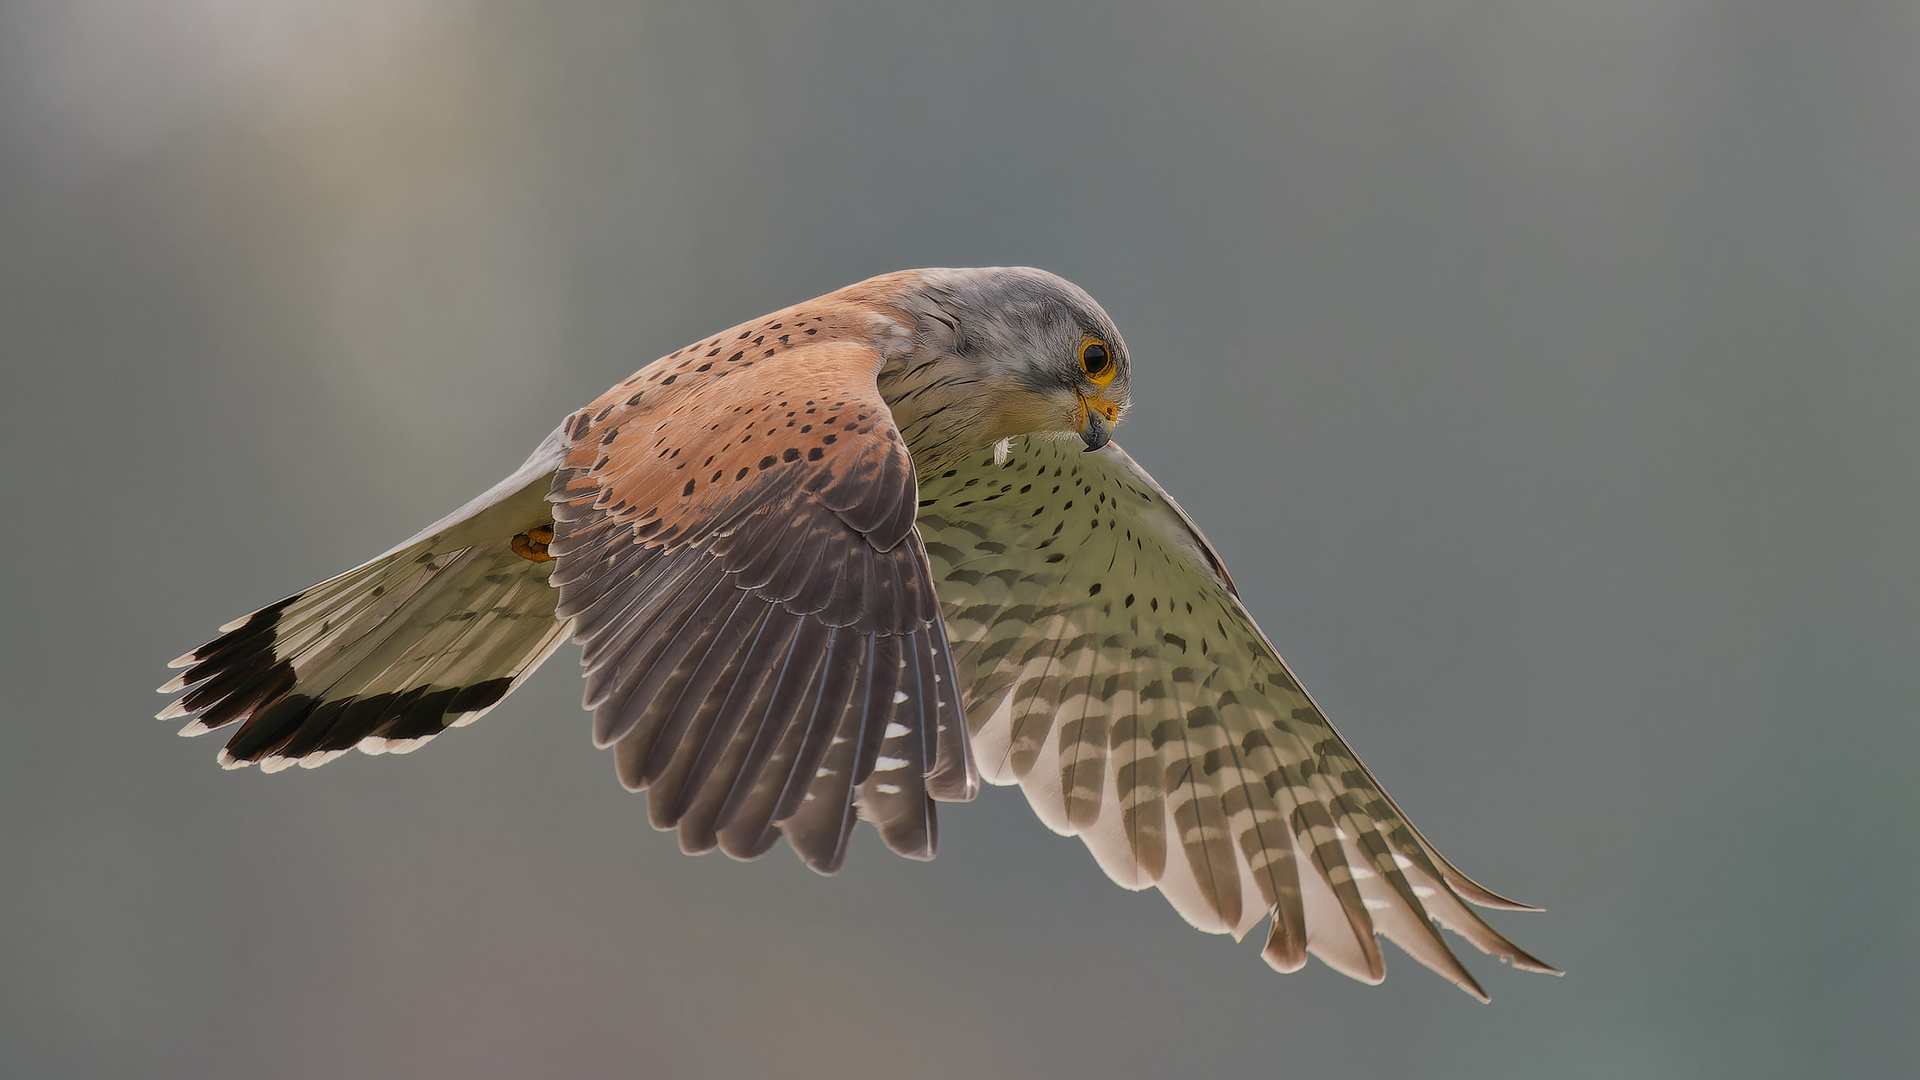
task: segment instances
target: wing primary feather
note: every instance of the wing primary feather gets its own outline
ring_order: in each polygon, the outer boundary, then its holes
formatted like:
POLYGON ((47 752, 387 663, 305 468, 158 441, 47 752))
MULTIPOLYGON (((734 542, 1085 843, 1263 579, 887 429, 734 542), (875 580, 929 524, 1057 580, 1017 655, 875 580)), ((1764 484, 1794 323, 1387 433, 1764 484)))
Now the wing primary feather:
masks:
POLYGON ((848 648, 829 660, 826 670, 829 678, 822 681, 820 694, 772 820, 783 821, 798 811, 830 746, 838 736, 845 711, 857 707, 864 709, 866 687, 870 685, 873 645, 873 635, 852 633, 848 648))
POLYGON ((1114 763, 1115 791, 1122 817, 1122 825, 1140 882, 1157 883, 1165 874, 1167 853, 1164 767, 1159 757, 1133 674, 1122 674, 1124 694, 1134 707, 1123 711, 1110 736, 1110 758, 1114 763))
POLYGON ((1378 830, 1372 817, 1345 796, 1344 817, 1355 831, 1355 854, 1364 856, 1374 870, 1373 882, 1384 882, 1391 892, 1372 904, 1379 912, 1376 922, 1380 930, 1417 961, 1484 1003, 1492 1000, 1482 986, 1461 963, 1435 925, 1425 907, 1394 860, 1390 845, 1378 830))
POLYGON ((875 657, 877 643, 873 636, 867 636, 859 676, 859 689, 839 712, 840 719, 831 738, 823 741, 821 761, 809 776, 796 769, 796 775, 803 776, 800 798, 779 818, 790 843, 809 867, 824 875, 836 872, 842 864, 855 815, 852 792, 857 759, 873 709, 873 692, 877 676, 875 657))
POLYGON ((882 726, 875 767, 859 784, 859 802, 862 816, 875 822, 888 848, 906 857, 924 860, 932 858, 931 805, 925 790, 925 762, 934 706, 924 686, 932 680, 923 676, 921 635, 908 635, 900 644, 902 667, 896 690, 879 703, 885 723, 870 722, 868 727, 882 726))
POLYGON ((682 784, 676 807, 683 848, 696 851, 708 851, 718 843, 717 815, 732 793, 747 756, 760 737, 779 684, 779 672, 789 654, 800 620, 775 606, 739 671, 737 680, 682 784))
POLYGON ((1205 734, 1211 744, 1223 741, 1224 731, 1214 710, 1187 709, 1177 668, 1166 680, 1172 698, 1181 759, 1167 769, 1170 786, 1184 788, 1189 797, 1184 805, 1170 800, 1174 823, 1182 831, 1182 844, 1197 879, 1224 928, 1232 929, 1241 922, 1241 902, 1238 862, 1225 813, 1214 785, 1218 764, 1212 754, 1219 746, 1194 743, 1197 735, 1205 734), (1184 784, 1175 782, 1175 767, 1185 766, 1184 784))
POLYGON ((716 829, 723 849, 738 858, 757 858, 771 848, 781 833, 773 821, 788 785, 796 778, 794 765, 823 700, 838 651, 844 651, 846 632, 808 619, 796 639, 779 688, 762 727, 762 734, 775 736, 754 747, 717 819, 716 829))
POLYGON ((1262 954, 1269 964, 1282 971, 1297 970, 1306 960, 1306 925, 1294 839, 1267 784, 1258 779, 1250 763, 1241 757, 1241 747, 1229 745, 1236 773, 1243 778, 1236 791, 1244 802, 1248 821, 1239 836, 1240 851, 1264 903, 1272 910, 1273 922, 1262 954))
MULTIPOLYGON (((1441 854, 1397 804, 1359 757, 1348 748, 1347 752, 1360 774, 1394 815, 1416 839, 1425 856, 1437 863, 1447 883, 1460 896, 1479 906, 1502 910, 1538 912, 1543 909, 1510 899, 1484 887, 1460 871, 1441 854)), ((1236 611, 1258 640, 1265 644, 1291 688, 1306 700, 1311 710, 1325 723, 1325 713, 1260 631, 1236 594, 1234 604, 1236 611)), ((1542 970, 1548 973, 1561 974, 1558 970, 1542 964, 1542 970)))
POLYGON ((823 610, 829 600, 835 564, 846 561, 843 553, 836 550, 838 545, 828 542, 795 544, 800 554, 782 573, 771 575, 765 587, 766 594, 778 599, 790 610, 798 614, 816 614, 823 610))
POLYGON ((665 723, 649 761, 650 802, 662 807, 661 818, 676 825, 697 797, 714 764, 714 758, 725 751, 746 704, 761 687, 753 663, 770 627, 776 625, 777 607, 743 592, 735 613, 710 644, 698 670, 684 686, 665 723))
MULTIPOLYGON (((847 697, 862 669, 867 637, 833 627, 820 670, 812 703, 803 720, 792 725, 793 747, 791 756, 779 759, 785 768, 768 771, 779 783, 770 789, 771 804, 750 815, 769 831, 790 815, 802 802, 848 704, 847 697)), ((749 846, 756 847, 764 842, 764 836, 751 838, 749 846)))
MULTIPOLYGON (((639 602, 653 595, 652 590, 660 585, 662 576, 685 564, 684 559, 675 559, 673 553, 658 547, 634 544, 628 548, 613 554, 595 568, 597 573, 578 581, 556 583, 561 592, 557 610, 563 618, 573 618, 582 629, 594 629, 630 610, 639 602)), ((574 564, 567 562, 565 568, 572 569, 574 564)))
POLYGON ((706 562, 690 551, 667 552, 637 547, 631 555, 609 563, 606 574, 580 586, 562 586, 556 611, 575 621, 575 636, 583 645, 583 666, 595 666, 616 655, 630 644, 630 637, 622 637, 623 630, 644 622, 670 603, 685 585, 687 573, 704 568, 706 562))
POLYGON ((899 704, 905 703, 900 687, 905 663, 903 638, 892 635, 877 635, 871 640, 870 679, 851 783, 856 786, 865 782, 874 769, 886 728, 899 704))
POLYGON ((641 790, 645 781, 643 765, 651 751, 662 715, 651 708, 666 683, 684 673, 680 663, 693 651, 726 603, 735 597, 718 566, 708 566, 694 589, 699 600, 678 608, 657 620, 635 643, 628 656, 634 660, 626 679, 595 709, 596 731, 621 732, 614 743, 619 774, 629 790, 641 790), (600 718, 602 709, 608 714, 604 722, 600 718))
POLYGON ((870 596, 875 590, 874 581, 875 569, 870 561, 856 560, 850 564, 839 568, 840 572, 832 576, 816 611, 817 617, 831 624, 851 626, 856 624, 859 614, 868 609, 870 596))
POLYGON ((1082 666, 1063 692, 1062 706, 1070 705, 1074 696, 1081 698, 1077 719, 1061 723, 1058 736, 1063 811, 1070 825, 1077 831, 1088 830, 1099 820, 1107 776, 1108 717, 1104 711, 1095 711, 1093 682, 1098 660, 1096 635, 1086 634, 1075 640, 1075 653, 1082 659, 1082 666))
POLYGON ((624 518, 609 516, 577 528, 556 521, 555 536, 548 544, 548 553, 557 562, 564 561, 565 566, 556 566, 550 577, 555 588, 589 583, 622 557, 632 553, 633 523, 624 518))
MULTIPOLYGON (((680 850, 695 853, 710 851, 716 842, 702 822, 684 820, 688 810, 707 796, 707 790, 691 774, 707 744, 715 744, 713 753, 726 753, 732 744, 733 729, 739 722, 739 707, 725 712, 731 694, 723 694, 716 688, 691 705, 694 716, 659 775, 647 780, 649 806, 654 819, 680 829, 680 850)), ((735 685, 749 656, 743 651, 734 649, 720 670, 720 678, 735 685)), ((747 698, 754 698, 757 688, 740 686, 747 698)), ((657 742, 654 753, 660 753, 661 743, 657 742)))
POLYGON ((1042 648, 1048 652, 1048 658, 1037 677, 1017 683, 1013 693, 1015 702, 1009 727, 1009 739, 1000 771, 1004 775, 1010 770, 1014 776, 1024 779, 1031 770, 1044 744, 1045 731, 1052 718, 1049 712, 1035 708, 1064 642, 1060 631, 1064 623, 1056 614, 1048 622, 1047 629, 1038 639, 1038 643, 1025 654, 1021 668, 1022 676, 1034 657, 1042 648), (1018 705, 1017 701, 1024 694, 1027 700, 1024 707, 1018 705), (1036 725, 1042 729, 1037 732, 1032 730, 1036 725))
POLYGON ((772 600, 787 600, 789 595, 774 582, 785 584, 785 579, 798 564, 803 567, 818 566, 822 552, 833 544, 815 536, 799 537, 784 537, 765 520, 751 532, 745 527, 728 539, 719 552, 738 576, 740 587, 752 590, 772 600))
MULTIPOLYGON (((735 717, 733 726, 751 736, 742 747, 743 753, 755 744, 775 702, 776 693, 792 657, 793 645, 802 628, 802 620, 776 605, 769 605, 766 617, 742 661, 742 666, 721 707, 721 715, 735 717)), ((748 762, 744 756, 733 763, 732 770, 722 774, 714 771, 718 764, 716 754, 727 732, 715 727, 703 743, 690 775, 690 781, 723 776, 727 782, 722 787, 730 791, 739 769, 748 762)))
MULTIPOLYGON (((582 663, 587 678, 582 705, 593 710, 615 693, 617 688, 625 688, 652 660, 638 649, 637 642, 656 629, 659 618, 672 617, 683 597, 699 595, 699 589, 711 587, 720 569, 692 552, 661 559, 655 592, 637 595, 633 603, 618 614, 577 630, 575 636, 583 642, 582 663)), ((609 740, 596 728, 596 741, 604 744, 609 740)))
MULTIPOLYGON (((693 553, 681 553, 671 560, 677 568, 656 594, 639 601, 639 608, 615 621, 575 632, 588 647, 582 651, 588 686, 582 702, 596 713, 611 701, 629 694, 635 683, 651 670, 660 650, 668 646, 690 610, 697 607, 710 592, 725 581, 721 568, 693 553), (604 650, 594 648, 606 638, 618 637, 619 642, 604 650), (597 654, 588 659, 588 651, 597 654)), ((596 742, 609 742, 614 732, 596 725, 596 742)))
MULTIPOLYGON (((710 699, 739 657, 739 645, 762 627, 770 605, 755 600, 749 592, 722 587, 718 606, 725 612, 708 619, 688 618, 687 629, 697 628, 694 638, 642 706, 647 717, 641 723, 657 729, 649 754, 643 759, 645 777, 649 788, 660 778, 672 760, 683 753, 689 738, 698 737, 698 718, 704 718, 710 699)), ((649 802, 670 810, 671 798, 662 799, 656 791, 649 802)))
POLYGON ((936 705, 935 757, 927 782, 928 793, 934 799, 951 802, 969 801, 977 796, 980 780, 972 755, 966 728, 966 713, 960 697, 961 683, 953 657, 953 645, 944 632, 944 624, 937 620, 930 628, 928 638, 933 664, 933 677, 937 688, 936 705))
POLYGON ((1320 877, 1332 891, 1345 917, 1347 926, 1360 950, 1368 981, 1377 982, 1384 978, 1384 961, 1379 951, 1372 919, 1356 886, 1351 868, 1347 863, 1339 834, 1325 805, 1319 801, 1302 802, 1296 810, 1295 834, 1310 843, 1309 856, 1320 877))

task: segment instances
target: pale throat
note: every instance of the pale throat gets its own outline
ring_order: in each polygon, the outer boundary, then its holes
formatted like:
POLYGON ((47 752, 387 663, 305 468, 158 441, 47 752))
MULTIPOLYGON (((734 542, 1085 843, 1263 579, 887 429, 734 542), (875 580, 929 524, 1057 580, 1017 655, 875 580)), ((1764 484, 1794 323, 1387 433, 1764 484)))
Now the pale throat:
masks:
POLYGON ((877 383, 920 473, 941 468, 1008 437, 1040 431, 1068 429, 1072 422, 1070 411, 968 357, 949 354, 930 359, 921 353, 889 361, 878 374, 877 383))

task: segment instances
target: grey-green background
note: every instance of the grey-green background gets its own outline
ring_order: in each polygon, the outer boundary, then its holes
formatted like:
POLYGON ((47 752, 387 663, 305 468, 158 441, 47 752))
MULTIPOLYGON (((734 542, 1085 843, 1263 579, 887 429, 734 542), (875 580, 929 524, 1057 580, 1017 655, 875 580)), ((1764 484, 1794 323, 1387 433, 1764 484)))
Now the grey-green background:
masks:
POLYGON ((1242 0, 1238 2, 485 4, 157 0, 10 4, 0 14, 0 442, 5 489, 0 751, 0 1073, 8 1077, 1802 1077, 1920 1073, 1920 798, 1912 781, 1920 736, 1920 7, 1909 0, 1242 0), (1116 317, 1137 357, 1136 407, 1120 439, 1208 528, 1279 648, 1431 839, 1485 883, 1549 909, 1495 921, 1570 974, 1556 981, 1469 958, 1496 998, 1483 1008, 1394 952, 1386 985, 1366 989, 1319 966, 1281 978, 1244 943, 1194 933, 1154 894, 1124 893, 1005 789, 943 813, 943 854, 930 866, 890 858, 867 831, 840 876, 815 878, 784 847, 757 864, 682 857, 591 747, 570 651, 488 718, 405 759, 351 757, 314 772, 229 773, 151 716, 166 662, 226 620, 365 559, 506 473, 559 418, 647 360, 718 328, 890 268, 999 263, 1043 265, 1085 285, 1116 317))

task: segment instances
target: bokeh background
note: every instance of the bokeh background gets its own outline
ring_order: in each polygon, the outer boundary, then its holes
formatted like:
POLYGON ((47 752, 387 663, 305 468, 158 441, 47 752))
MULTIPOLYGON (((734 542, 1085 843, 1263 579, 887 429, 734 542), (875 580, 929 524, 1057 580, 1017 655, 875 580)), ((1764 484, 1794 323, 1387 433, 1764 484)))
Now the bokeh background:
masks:
POLYGON ((1130 0, 1126 3, 700 2, 592 4, 66 0, 0 8, 0 448, 7 513, 0 593, 0 1073, 10 1077, 1793 1077, 1920 1074, 1920 787, 1920 7, 1907 0, 1130 0), (865 831, 841 875, 818 879, 782 848, 754 865, 682 857, 591 747, 568 651, 488 719, 403 760, 351 757, 317 771, 221 773, 213 739, 181 740, 151 716, 166 663, 224 621, 363 560, 503 476, 565 413, 653 357, 728 324, 895 267, 1007 263, 1043 265, 1083 284, 1116 316, 1137 358, 1136 408, 1120 439, 1209 530, 1272 638, 1412 816, 1470 874, 1548 910, 1495 921, 1569 975, 1549 980, 1469 957, 1496 999, 1484 1008, 1394 952, 1385 986, 1267 971, 1256 946, 1194 933, 1154 894, 1126 894, 1003 788, 942 814, 943 851, 931 866, 894 859, 865 831))

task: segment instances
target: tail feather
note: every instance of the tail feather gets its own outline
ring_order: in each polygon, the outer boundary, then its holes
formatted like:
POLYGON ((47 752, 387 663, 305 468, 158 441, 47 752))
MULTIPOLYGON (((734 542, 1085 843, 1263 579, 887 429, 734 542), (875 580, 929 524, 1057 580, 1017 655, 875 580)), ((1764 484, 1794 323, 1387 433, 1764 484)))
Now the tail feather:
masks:
POLYGON ((408 752, 450 727, 466 725, 491 709, 565 640, 570 622, 556 614, 557 592, 548 586, 554 562, 530 556, 525 534, 552 521, 546 497, 557 462, 557 432, 510 478, 415 537, 361 566, 227 624, 216 639, 172 662, 184 670, 159 690, 181 696, 159 714, 162 719, 192 718, 180 734, 193 735, 239 723, 219 760, 230 769, 257 763, 266 771, 321 764, 352 748, 375 754, 408 752))

